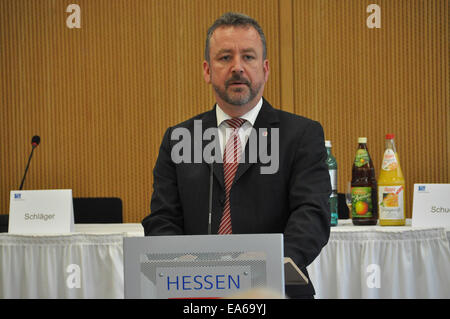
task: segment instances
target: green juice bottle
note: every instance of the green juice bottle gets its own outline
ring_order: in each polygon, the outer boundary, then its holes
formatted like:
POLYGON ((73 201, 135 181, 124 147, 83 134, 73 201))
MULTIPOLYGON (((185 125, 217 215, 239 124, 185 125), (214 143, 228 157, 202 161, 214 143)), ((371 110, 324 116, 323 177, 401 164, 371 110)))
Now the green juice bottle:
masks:
POLYGON ((367 148, 367 137, 358 137, 358 147, 352 169, 351 193, 352 199, 352 221, 354 225, 376 225, 378 221, 378 207, 377 184, 374 167, 367 148))

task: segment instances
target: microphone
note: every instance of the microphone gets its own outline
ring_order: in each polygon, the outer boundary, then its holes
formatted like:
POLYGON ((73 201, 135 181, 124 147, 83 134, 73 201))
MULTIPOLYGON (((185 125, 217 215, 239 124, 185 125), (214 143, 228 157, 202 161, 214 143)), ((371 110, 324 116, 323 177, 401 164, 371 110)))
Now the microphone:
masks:
POLYGON ((31 140, 32 148, 31 153, 29 157, 28 162, 26 167, 25 172, 20 185, 19 190, 22 190, 23 186, 28 170, 30 163, 34 150, 40 143, 40 137, 36 135, 32 137, 32 142, 31 140))
POLYGON ((210 168, 210 172, 209 189, 209 212, 208 231, 208 235, 211 235, 211 228, 212 210, 212 202, 213 184, 213 162, 211 158, 210 168))

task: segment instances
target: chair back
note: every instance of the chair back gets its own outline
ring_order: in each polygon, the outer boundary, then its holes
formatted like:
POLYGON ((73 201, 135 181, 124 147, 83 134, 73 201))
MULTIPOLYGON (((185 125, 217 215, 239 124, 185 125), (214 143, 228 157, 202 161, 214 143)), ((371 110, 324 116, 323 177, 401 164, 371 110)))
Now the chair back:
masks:
POLYGON ((3 233, 8 232, 9 214, 0 214, 0 233, 3 233))
POLYGON ((112 197, 73 197, 74 219, 75 224, 86 223, 123 223, 122 208, 122 202, 120 198, 112 197))

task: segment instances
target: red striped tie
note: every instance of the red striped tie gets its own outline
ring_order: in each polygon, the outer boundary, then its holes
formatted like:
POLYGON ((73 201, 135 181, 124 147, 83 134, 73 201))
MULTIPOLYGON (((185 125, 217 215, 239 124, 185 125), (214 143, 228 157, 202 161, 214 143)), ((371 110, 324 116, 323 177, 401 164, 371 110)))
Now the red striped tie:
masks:
POLYGON ((225 194, 226 193, 225 203, 222 217, 218 232, 218 234, 232 234, 231 218, 230 211, 231 211, 230 204, 230 192, 237 169, 241 155, 242 149, 238 131, 245 121, 244 119, 236 118, 226 120, 227 124, 233 129, 232 133, 226 145, 223 158, 225 194))

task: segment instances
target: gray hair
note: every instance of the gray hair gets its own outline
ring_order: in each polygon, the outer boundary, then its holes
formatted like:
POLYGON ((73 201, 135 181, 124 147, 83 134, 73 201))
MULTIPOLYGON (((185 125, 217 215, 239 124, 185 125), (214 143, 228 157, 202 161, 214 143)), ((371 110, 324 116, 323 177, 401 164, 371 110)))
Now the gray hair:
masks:
POLYGON ((259 34, 260 38, 262 42, 263 50, 263 59, 265 60, 267 55, 266 40, 265 36, 262 29, 256 20, 242 13, 229 12, 224 14, 215 21, 208 30, 207 34, 204 57, 207 62, 210 63, 210 53, 209 55, 210 47, 210 40, 214 32, 218 27, 225 26, 240 26, 244 27, 249 26, 253 27, 259 34))

